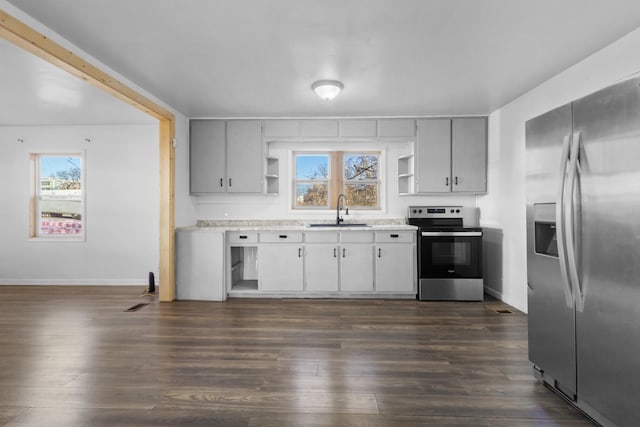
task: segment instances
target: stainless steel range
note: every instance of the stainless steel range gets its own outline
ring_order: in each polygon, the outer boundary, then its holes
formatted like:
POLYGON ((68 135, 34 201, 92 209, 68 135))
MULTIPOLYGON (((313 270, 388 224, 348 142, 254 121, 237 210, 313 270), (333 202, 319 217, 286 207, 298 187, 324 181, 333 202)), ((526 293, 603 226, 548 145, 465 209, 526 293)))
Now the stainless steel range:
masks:
POLYGON ((418 290, 418 299, 423 300, 478 301, 483 300, 482 249, 482 229, 475 227, 463 227, 463 208, 459 206, 410 206, 408 214, 408 224, 418 226, 418 258, 417 262, 419 283, 418 290))

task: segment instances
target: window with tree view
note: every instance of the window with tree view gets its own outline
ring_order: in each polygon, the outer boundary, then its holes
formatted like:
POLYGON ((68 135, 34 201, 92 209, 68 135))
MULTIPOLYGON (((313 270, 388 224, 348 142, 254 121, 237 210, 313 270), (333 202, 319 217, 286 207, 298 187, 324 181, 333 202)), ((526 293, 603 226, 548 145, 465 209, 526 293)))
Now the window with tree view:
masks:
POLYGON ((380 181, 379 170, 380 152, 353 152, 334 151, 321 153, 310 153, 294 152, 294 197, 293 206, 297 209, 314 209, 322 208, 334 210, 337 196, 342 193, 346 195, 348 207, 360 209, 379 209, 379 185, 380 181))
POLYGON ((31 159, 35 173, 32 212, 32 237, 54 237, 65 236, 80 237, 84 234, 83 219, 83 189, 82 156, 78 154, 51 155, 47 154, 33 154, 31 159))

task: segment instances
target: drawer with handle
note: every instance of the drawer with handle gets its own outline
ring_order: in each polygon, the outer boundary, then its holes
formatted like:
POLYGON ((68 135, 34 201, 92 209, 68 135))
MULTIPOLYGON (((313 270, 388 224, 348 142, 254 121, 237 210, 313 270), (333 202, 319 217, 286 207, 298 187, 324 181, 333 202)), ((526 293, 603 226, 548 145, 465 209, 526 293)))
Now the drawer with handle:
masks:
POLYGON ((228 233, 228 239, 229 243, 233 244, 258 243, 258 233, 254 231, 244 232, 234 231, 228 233))
POLYGON ((277 232, 260 232, 260 242, 265 243, 299 243, 303 241, 303 233, 296 231, 281 231, 277 232))
POLYGON ((415 232, 409 231, 375 231, 375 238, 376 242, 388 243, 392 243, 396 242, 401 243, 410 243, 414 242, 415 236, 415 232))

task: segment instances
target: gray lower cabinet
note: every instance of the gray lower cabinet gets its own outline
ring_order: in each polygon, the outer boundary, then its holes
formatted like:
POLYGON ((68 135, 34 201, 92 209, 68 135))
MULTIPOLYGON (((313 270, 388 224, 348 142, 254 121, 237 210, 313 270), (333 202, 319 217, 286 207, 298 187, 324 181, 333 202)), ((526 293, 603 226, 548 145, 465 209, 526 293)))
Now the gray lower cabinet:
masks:
POLYGON ((263 292, 299 292, 303 291, 303 246, 299 244, 275 243, 277 244, 262 244, 259 248, 259 290, 263 292))
POLYGON ((339 289, 339 257, 338 259, 339 249, 337 243, 332 244, 322 243, 313 243, 305 245, 305 290, 308 292, 337 292, 339 289))
POLYGON ((176 232, 176 240, 175 244, 176 250, 176 293, 177 299, 188 300, 206 300, 221 301, 226 300, 227 295, 225 283, 225 231, 220 231, 185 230, 176 232))
POLYGON ((486 193, 487 159, 487 119, 483 117, 472 118, 445 118, 421 119, 417 121, 417 132, 415 162, 415 193, 449 193, 453 192, 476 193, 486 193))
POLYGON ((262 124, 260 120, 221 120, 195 119, 190 121, 190 193, 195 194, 206 194, 232 192, 245 193, 262 193, 263 166, 262 143, 262 124))
POLYGON ((415 289, 415 251, 413 245, 401 244, 380 244, 376 246, 376 262, 375 269, 376 275, 375 288, 376 292, 413 292, 415 289))
POLYGON ((408 230, 398 231, 307 231, 275 231, 248 232, 230 231, 227 239, 230 258, 228 277, 232 296, 268 295, 309 296, 372 295, 415 296, 416 282, 416 252, 415 231, 408 230), (256 274, 257 280, 252 280, 254 270, 245 268, 257 263, 256 274), (245 277, 240 277, 241 267, 245 277), (252 277, 247 277, 249 271, 252 277))
POLYGON ((374 288, 373 267, 373 247, 371 244, 357 243, 346 243, 341 245, 340 250, 340 290, 344 292, 373 292, 374 288))
POLYGON ((258 250, 258 260, 259 290, 263 292, 302 292, 304 285, 304 260, 303 233, 283 231, 281 232, 268 232, 260 233, 260 244, 258 250))
POLYGON ((402 293, 416 293, 417 272, 416 265, 416 233, 411 231, 377 231, 375 234, 376 245, 375 250, 375 292, 402 293))

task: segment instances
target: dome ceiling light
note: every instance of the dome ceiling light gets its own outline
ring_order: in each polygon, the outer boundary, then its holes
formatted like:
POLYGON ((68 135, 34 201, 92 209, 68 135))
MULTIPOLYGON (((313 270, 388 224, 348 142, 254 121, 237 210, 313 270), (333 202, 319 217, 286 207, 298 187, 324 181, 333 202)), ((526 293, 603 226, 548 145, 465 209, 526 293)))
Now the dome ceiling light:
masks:
POLYGON ((325 100, 331 100, 337 96, 345 86, 341 82, 333 80, 322 80, 314 82, 311 87, 317 95, 321 98, 325 100))

